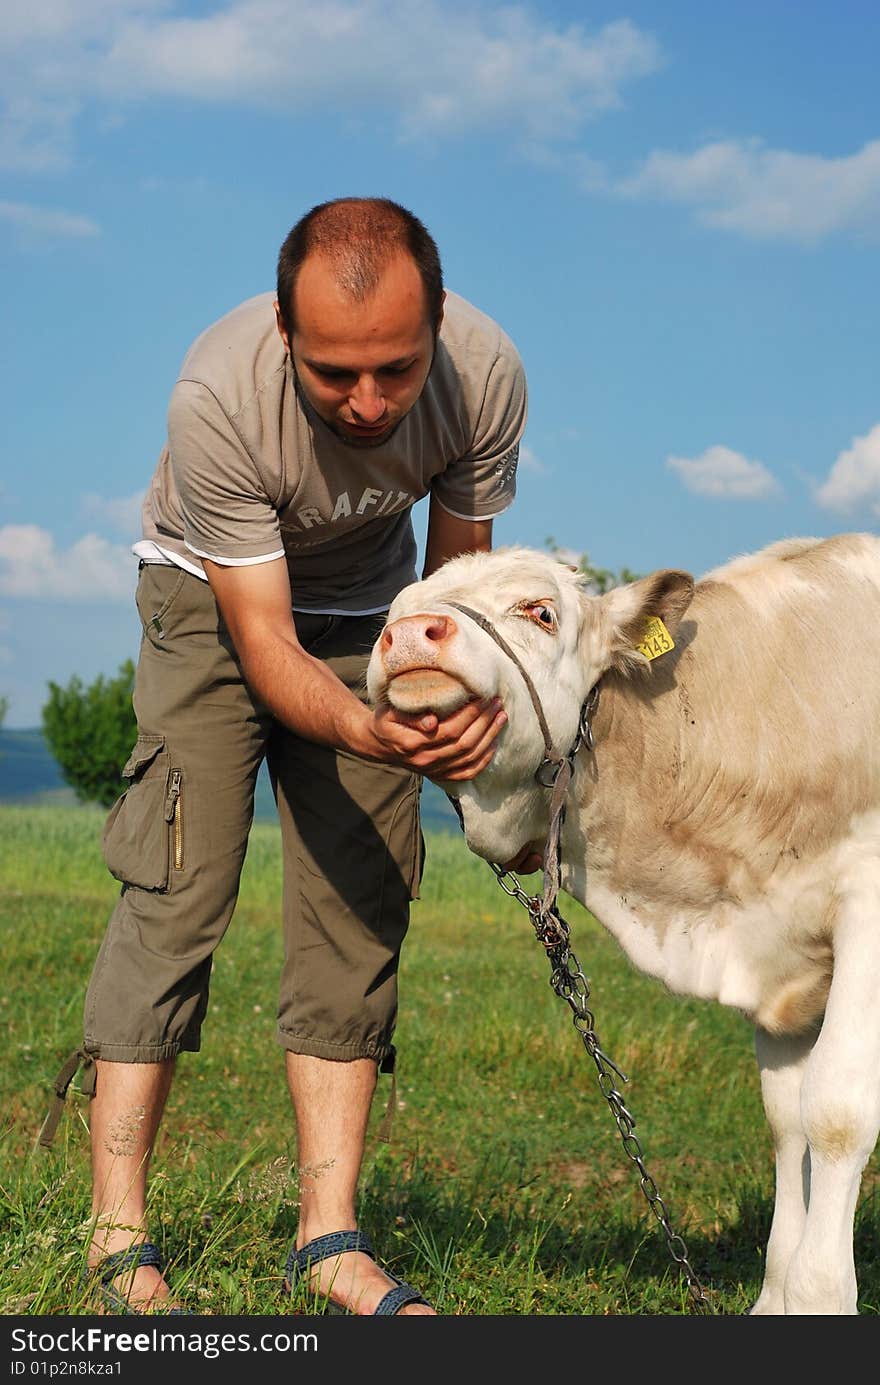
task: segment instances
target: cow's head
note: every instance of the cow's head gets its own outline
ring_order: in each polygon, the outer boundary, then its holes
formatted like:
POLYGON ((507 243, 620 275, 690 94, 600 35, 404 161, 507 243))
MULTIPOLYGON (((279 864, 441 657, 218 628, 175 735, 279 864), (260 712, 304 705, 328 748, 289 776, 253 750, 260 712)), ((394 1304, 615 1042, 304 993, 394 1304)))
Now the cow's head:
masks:
POLYGON ((454 558, 427 579, 404 588, 391 605, 386 625, 373 649, 367 673, 367 692, 374 706, 384 701, 410 715, 430 710, 443 718, 474 697, 500 696, 509 719, 490 765, 473 781, 442 785, 460 801, 468 846, 479 855, 496 862, 512 859, 525 844, 542 839, 547 827, 548 789, 535 782, 535 773, 545 756, 544 738, 527 685, 515 663, 480 624, 462 613, 453 602, 468 606, 489 621, 526 670, 537 692, 555 748, 565 755, 577 735, 581 709, 590 690, 607 670, 615 668, 627 673, 650 669, 650 662, 638 649, 648 616, 658 616, 672 634, 693 596, 693 578, 685 572, 663 570, 597 597, 588 591, 585 577, 548 554, 526 548, 510 547, 454 558))

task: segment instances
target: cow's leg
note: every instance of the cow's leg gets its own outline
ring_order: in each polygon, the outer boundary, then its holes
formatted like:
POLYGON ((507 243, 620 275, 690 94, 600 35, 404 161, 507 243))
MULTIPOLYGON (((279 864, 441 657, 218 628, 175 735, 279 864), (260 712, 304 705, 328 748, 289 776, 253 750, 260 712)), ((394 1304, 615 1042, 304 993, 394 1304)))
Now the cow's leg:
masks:
POLYGON ((760 1072, 763 1102, 773 1139, 775 1152, 775 1203, 771 1229, 766 1252, 765 1271, 761 1293, 750 1312, 755 1315, 781 1315, 785 1313, 785 1284, 788 1267, 805 1227, 810 1187, 810 1156, 801 1116, 801 1088, 805 1067, 816 1036, 775 1037, 758 1028, 755 1038, 756 1055, 760 1072))
POLYGON ((803 1236, 789 1264, 785 1287, 785 1311, 789 1314, 857 1314, 857 1284, 853 1253, 853 1223, 863 1170, 876 1144, 880 1125, 880 934, 880 901, 875 890, 866 888, 856 902, 854 890, 850 897, 847 916, 839 922, 834 935, 834 975, 821 1031, 805 1068, 801 1094, 801 1115, 810 1150, 811 1177, 809 1204, 803 1236), (852 917, 857 901, 860 918, 852 917))

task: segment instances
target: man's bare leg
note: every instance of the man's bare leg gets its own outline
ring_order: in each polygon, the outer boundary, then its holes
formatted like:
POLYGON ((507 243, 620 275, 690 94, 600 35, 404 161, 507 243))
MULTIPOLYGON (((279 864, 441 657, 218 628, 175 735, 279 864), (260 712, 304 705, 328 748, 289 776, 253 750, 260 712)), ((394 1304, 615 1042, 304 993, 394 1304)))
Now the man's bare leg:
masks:
MULTIPOLYGON (((91 1101, 89 1117, 92 1160, 94 1233, 89 1255, 89 1265, 94 1267, 107 1255, 148 1239, 146 1211, 147 1176, 153 1147, 174 1072, 174 1059, 148 1065, 98 1060, 95 1094, 91 1101)), ((152 1303, 167 1301, 170 1291, 160 1272, 154 1267, 140 1267, 133 1276, 126 1270, 113 1284, 138 1311, 147 1311, 152 1303)))
MULTIPOLYGON (((287 1078, 296 1117, 301 1206, 296 1245, 298 1249, 319 1236, 357 1228, 355 1198, 365 1146, 370 1109, 377 1079, 377 1064, 371 1059, 338 1062, 287 1052, 287 1078)), ((362 1253, 352 1252, 327 1260, 316 1266, 312 1277, 324 1295, 332 1290, 332 1299, 361 1315, 370 1315, 393 1284, 370 1257, 362 1253)), ((410 1304, 401 1309, 401 1314, 435 1314, 427 1304, 410 1304)))

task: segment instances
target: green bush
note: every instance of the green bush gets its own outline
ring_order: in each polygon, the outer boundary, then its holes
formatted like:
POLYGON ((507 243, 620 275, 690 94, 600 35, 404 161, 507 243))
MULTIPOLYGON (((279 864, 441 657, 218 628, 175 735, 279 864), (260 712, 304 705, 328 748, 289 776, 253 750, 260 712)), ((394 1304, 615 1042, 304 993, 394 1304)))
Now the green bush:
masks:
POLYGON ((121 772, 136 739, 136 718, 131 704, 135 670, 132 660, 125 660, 115 678, 100 676, 88 687, 75 675, 65 687, 49 681, 49 700, 42 710, 42 727, 46 741, 66 780, 80 801, 110 807, 124 787, 121 772))
POLYGON ((598 567, 591 562, 587 552, 583 552, 578 555, 561 547, 551 535, 545 541, 545 548, 562 561, 570 561, 575 568, 586 577, 589 589, 596 595, 603 595, 613 588, 634 582, 642 575, 624 566, 618 572, 598 567))

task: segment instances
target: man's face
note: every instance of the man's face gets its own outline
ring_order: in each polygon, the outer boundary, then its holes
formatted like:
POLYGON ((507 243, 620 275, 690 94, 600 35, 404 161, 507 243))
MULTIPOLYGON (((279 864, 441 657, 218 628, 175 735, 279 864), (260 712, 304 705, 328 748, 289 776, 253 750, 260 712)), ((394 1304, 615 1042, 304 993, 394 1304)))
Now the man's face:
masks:
POLYGON ((336 284, 332 270, 323 256, 313 254, 303 262, 297 277, 294 308, 295 330, 289 340, 276 305, 279 331, 292 359, 299 388, 318 415, 344 442, 356 447, 374 447, 386 442, 422 392, 432 364, 435 344, 435 325, 427 320, 424 288, 418 270, 409 255, 400 254, 385 268, 376 291, 359 303, 336 284))

